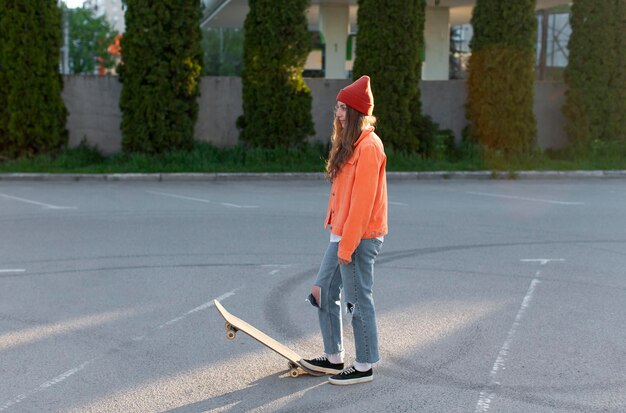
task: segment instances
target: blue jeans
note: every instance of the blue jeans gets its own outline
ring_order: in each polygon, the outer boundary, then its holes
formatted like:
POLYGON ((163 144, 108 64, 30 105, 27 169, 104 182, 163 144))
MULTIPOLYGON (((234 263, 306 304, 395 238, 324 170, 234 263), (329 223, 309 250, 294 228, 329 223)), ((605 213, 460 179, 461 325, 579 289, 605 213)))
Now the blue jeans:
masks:
POLYGON ((373 239, 362 239, 352 256, 352 261, 348 264, 343 266, 339 264, 337 255, 339 242, 330 242, 321 264, 315 283, 321 289, 318 307, 319 321, 324 344, 324 350, 326 354, 333 354, 343 352, 342 315, 340 305, 340 296, 343 290, 347 313, 351 313, 356 352, 356 361, 362 363, 374 363, 379 361, 378 336, 376 321, 376 313, 373 298, 374 263, 382 245, 381 240, 373 239))

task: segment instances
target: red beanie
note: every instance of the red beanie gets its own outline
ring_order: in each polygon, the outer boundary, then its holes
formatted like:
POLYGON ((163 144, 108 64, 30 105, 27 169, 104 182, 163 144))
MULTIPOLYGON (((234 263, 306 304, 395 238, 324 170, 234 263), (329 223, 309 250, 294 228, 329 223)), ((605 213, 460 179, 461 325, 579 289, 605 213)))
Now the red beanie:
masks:
POLYGON ((337 96, 336 100, 344 103, 361 113, 371 116, 373 112, 374 104, 374 100, 370 85, 370 80, 369 76, 362 76, 350 85, 340 90, 337 96))

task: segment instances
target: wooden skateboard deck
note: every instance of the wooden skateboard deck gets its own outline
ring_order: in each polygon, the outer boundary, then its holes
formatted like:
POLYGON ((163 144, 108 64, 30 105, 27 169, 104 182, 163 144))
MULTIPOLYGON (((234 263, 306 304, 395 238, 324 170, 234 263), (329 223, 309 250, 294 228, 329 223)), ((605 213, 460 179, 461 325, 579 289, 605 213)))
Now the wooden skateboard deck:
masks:
POLYGON ((225 326, 226 330, 226 337, 230 340, 235 340, 237 331, 242 331, 251 337, 275 352, 288 360, 289 373, 291 377, 297 377, 303 374, 310 374, 316 376, 321 376, 325 373, 315 372, 305 367, 300 364, 302 357, 291 349, 239 318, 228 312, 221 304, 218 300, 214 300, 214 305, 226 322, 225 326))

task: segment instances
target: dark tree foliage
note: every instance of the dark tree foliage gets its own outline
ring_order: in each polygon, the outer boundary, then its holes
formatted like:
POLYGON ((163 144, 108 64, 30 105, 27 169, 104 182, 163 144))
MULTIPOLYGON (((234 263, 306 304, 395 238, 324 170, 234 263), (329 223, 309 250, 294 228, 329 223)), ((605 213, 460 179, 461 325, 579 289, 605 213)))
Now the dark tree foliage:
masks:
POLYGON ((302 77, 303 68, 310 49, 310 40, 305 13, 309 4, 308 0, 287 0, 278 2, 273 0, 249 0, 250 9, 245 19, 244 66, 242 73, 243 95, 243 114, 238 120, 237 124, 240 130, 240 138, 247 146, 272 148, 277 147, 296 147, 302 145, 307 137, 314 134, 311 107, 312 100, 310 92, 302 77))
POLYGON ((585 146, 595 141, 617 141, 626 142, 626 0, 574 0, 571 17, 572 34, 568 45, 569 53, 569 61, 565 73, 565 81, 568 86, 563 112, 566 118, 566 130, 572 144, 585 146))
POLYGON ((353 70, 353 78, 357 79, 362 75, 369 75, 375 100, 374 114, 378 120, 377 130, 384 140, 396 149, 411 152, 418 152, 428 144, 430 128, 426 127, 422 116, 419 84, 421 79, 421 68, 420 51, 424 46, 424 38, 425 0, 391 0, 383 2, 376 0, 358 0, 358 28, 356 54, 353 70))
POLYGON ((67 145, 68 133, 65 127, 67 112, 61 94, 63 84, 59 69, 59 52, 62 41, 61 11, 56 2, 47 0, 1 0, 0 8, 0 155, 11 158, 54 152, 67 145))
POLYGON ((470 45, 472 52, 469 62, 467 116, 470 123, 470 134, 473 139, 485 147, 496 150, 508 155, 527 153, 533 148, 536 137, 536 124, 533 112, 535 45, 536 29, 535 0, 502 1, 498 0, 477 0, 471 22, 475 31, 470 45))
POLYGON ((199 25, 202 4, 196 0, 126 0, 126 31, 121 43, 122 55, 121 75, 123 83, 120 104, 123 115, 121 127, 123 136, 122 147, 125 152, 161 153, 173 150, 184 150, 192 147, 198 111, 197 101, 202 64, 201 31, 199 25))

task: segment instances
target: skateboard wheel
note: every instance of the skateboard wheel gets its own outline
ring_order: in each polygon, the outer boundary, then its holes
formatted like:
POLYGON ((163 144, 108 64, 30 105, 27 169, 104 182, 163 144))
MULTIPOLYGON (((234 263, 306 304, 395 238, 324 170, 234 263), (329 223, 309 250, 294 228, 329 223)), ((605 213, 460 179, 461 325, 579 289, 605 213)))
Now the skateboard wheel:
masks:
POLYGON ((290 369, 290 370, 298 367, 294 362, 290 361, 288 363, 288 369, 290 369))
POLYGON ((228 331, 232 329, 232 325, 228 322, 226 322, 225 325, 225 330, 228 331))
POLYGON ((292 378, 297 378, 300 374, 300 373, 297 368, 294 368, 290 369, 289 373, 292 378))
POLYGON ((232 340, 234 340, 236 337, 236 331, 230 329, 226 334, 227 339, 232 340))

